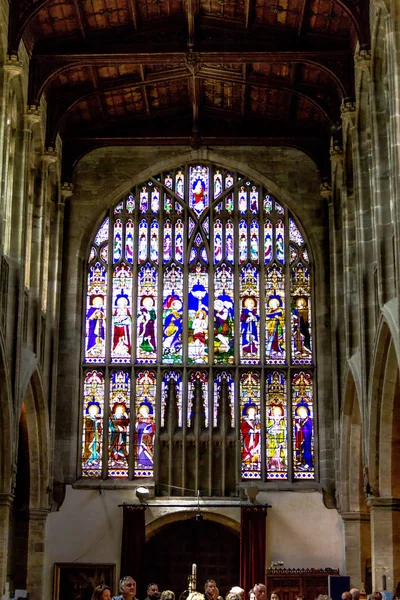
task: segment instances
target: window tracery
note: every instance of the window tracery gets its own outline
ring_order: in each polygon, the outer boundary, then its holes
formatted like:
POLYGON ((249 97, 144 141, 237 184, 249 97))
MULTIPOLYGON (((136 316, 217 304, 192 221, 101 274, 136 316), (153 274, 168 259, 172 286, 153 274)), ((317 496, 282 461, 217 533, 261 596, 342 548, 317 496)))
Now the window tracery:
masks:
POLYGON ((134 189, 108 213, 94 237, 88 257, 85 322, 83 405, 82 477, 93 478, 155 478, 154 442, 173 418, 175 430, 187 434, 195 427, 212 432, 220 430, 224 409, 233 435, 240 438, 240 470, 236 479, 296 481, 315 478, 313 401, 313 347, 311 267, 307 245, 293 215, 260 185, 240 174, 211 164, 196 163, 158 174, 134 189))

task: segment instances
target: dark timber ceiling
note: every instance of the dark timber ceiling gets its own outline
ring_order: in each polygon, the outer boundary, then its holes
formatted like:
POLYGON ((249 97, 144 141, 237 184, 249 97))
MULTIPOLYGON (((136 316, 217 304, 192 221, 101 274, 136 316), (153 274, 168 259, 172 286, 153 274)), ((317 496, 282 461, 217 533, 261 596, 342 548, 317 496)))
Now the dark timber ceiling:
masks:
POLYGON ((354 47, 369 48, 368 0, 11 0, 9 54, 15 54, 22 39, 31 55, 29 103, 38 105, 43 94, 47 101, 47 145, 54 145, 57 134, 62 136, 65 159, 70 168, 77 159, 92 148, 106 145, 151 144, 232 145, 285 145, 303 149, 316 160, 322 171, 328 164, 330 129, 339 120, 341 101, 353 96, 354 47))

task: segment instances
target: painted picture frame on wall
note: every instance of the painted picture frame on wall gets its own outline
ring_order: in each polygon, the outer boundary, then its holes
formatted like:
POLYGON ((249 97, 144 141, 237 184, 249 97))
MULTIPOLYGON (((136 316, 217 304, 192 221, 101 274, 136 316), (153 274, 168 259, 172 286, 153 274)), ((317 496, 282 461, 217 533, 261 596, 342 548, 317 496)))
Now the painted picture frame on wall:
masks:
POLYGON ((53 600, 91 600, 94 589, 101 584, 106 584, 112 589, 112 595, 116 594, 116 564, 76 563, 54 563, 54 570, 53 600))

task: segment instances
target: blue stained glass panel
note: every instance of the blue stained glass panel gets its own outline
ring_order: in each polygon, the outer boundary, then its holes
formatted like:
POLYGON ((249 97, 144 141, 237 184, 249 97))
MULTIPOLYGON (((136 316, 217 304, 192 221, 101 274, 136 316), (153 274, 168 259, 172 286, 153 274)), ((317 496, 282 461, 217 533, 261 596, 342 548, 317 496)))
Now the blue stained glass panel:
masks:
POLYGON ((142 220, 139 225, 139 229, 138 252, 138 257, 139 263, 143 263, 147 260, 148 246, 148 225, 146 221, 142 220))
POLYGON ((131 218, 127 220, 125 227, 125 259, 128 263, 133 264, 134 239, 134 224, 131 218))
POLYGON ((234 227, 232 221, 227 221, 225 229, 225 244, 226 260, 233 264, 234 260, 234 227))
POLYGON ((294 375, 292 382, 292 408, 293 430, 293 453, 294 479, 314 479, 314 439, 313 416, 313 386, 312 377, 310 373, 301 372, 294 375))
POLYGON ((189 168, 190 187, 189 194, 189 205, 198 217, 209 207, 209 167, 198 165, 198 166, 189 168))
POLYGON ((101 245, 102 243, 108 239, 109 233, 109 218, 107 217, 102 224, 95 237, 94 242, 97 246, 101 245))
POLYGON ((214 293, 215 297, 214 304, 214 363, 229 364, 234 364, 234 279, 232 269, 223 264, 215 270, 214 281, 214 293))
POLYGON ((181 220, 179 218, 175 226, 175 258, 179 263, 183 264, 184 252, 184 226, 181 220))
POLYGON ((86 300, 86 326, 85 349, 85 361, 91 363, 105 362, 106 324, 107 290, 107 271, 105 267, 97 262, 89 268, 87 293, 86 300))
POLYGON ((260 346, 259 333, 260 325, 259 302, 259 276, 258 269, 252 265, 248 264, 247 266, 242 268, 240 274, 240 289, 241 309, 240 322, 241 320, 240 354, 241 362, 247 364, 255 364, 259 363, 260 357, 260 346))

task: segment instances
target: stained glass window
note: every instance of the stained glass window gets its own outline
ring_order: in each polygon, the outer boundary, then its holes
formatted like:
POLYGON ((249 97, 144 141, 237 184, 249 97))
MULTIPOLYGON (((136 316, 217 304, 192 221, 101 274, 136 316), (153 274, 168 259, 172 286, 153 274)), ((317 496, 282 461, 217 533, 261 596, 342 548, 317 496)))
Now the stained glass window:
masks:
POLYGON ((206 162, 196 162, 161 172, 136 186, 105 215, 89 246, 85 279, 86 290, 84 314, 81 475, 86 478, 154 478, 154 446, 170 422, 183 435, 208 430, 207 440, 231 432, 241 443, 241 460, 236 479, 293 482, 316 478, 313 421, 315 365, 314 361, 313 278, 311 249, 298 221, 281 200, 274 198, 262 185, 243 174, 206 162))

